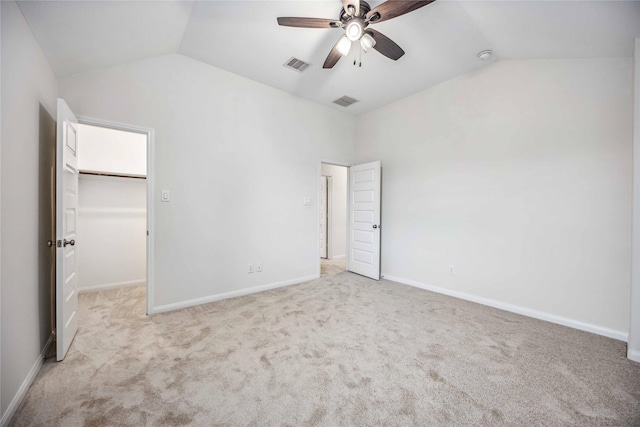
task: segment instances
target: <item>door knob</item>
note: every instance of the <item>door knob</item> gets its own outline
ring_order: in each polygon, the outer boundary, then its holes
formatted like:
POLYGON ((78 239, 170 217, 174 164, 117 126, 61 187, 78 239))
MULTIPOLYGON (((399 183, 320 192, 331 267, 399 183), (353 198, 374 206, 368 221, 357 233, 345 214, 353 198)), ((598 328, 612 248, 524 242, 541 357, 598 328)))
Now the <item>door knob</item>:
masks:
POLYGON ((75 240, 73 239, 69 240, 69 241, 65 239, 64 238, 63 246, 66 247, 68 245, 75 246, 75 240))
POLYGON ((53 247, 55 243, 54 242, 53 240, 48 240, 47 242, 47 246, 49 247, 53 247))
POLYGON ((379 226, 375 224, 372 226, 374 229, 377 229, 379 226))

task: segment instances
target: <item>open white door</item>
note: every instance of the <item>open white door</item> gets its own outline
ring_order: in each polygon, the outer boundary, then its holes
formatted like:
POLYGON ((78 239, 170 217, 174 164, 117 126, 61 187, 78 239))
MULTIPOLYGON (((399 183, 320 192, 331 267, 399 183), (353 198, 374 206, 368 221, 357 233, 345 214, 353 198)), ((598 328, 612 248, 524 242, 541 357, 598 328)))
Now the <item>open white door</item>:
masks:
POLYGON ((350 166, 349 229, 350 237, 348 267, 349 271, 369 277, 376 280, 380 280, 380 223, 381 201, 381 161, 377 161, 369 163, 350 166))
POLYGON ((321 177, 320 200, 319 205, 320 213, 319 211, 320 221, 320 257, 327 259, 327 176, 322 175, 321 177))
POLYGON ((57 361, 63 360, 77 331, 77 288, 76 255, 78 192, 77 148, 77 120, 73 113, 63 99, 58 99, 57 108, 57 141, 56 164, 56 322, 57 361))

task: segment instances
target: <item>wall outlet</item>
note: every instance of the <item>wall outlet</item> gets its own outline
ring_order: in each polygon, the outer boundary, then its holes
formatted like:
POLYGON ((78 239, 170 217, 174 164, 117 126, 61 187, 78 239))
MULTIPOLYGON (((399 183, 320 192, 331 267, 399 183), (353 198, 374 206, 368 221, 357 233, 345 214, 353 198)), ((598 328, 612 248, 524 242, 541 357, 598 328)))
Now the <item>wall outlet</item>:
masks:
POLYGON ((162 190, 161 193, 161 201, 164 202, 169 202, 170 200, 170 191, 168 190, 162 190))
POLYGON ((256 272, 262 272, 262 266, 259 262, 257 265, 256 263, 256 269, 255 267, 256 272))
POLYGON ((248 264, 248 273, 252 273, 254 272, 254 268, 253 264, 248 264))
POLYGON ((448 270, 449 274, 454 275, 455 273, 455 266, 453 265, 449 265, 448 270))

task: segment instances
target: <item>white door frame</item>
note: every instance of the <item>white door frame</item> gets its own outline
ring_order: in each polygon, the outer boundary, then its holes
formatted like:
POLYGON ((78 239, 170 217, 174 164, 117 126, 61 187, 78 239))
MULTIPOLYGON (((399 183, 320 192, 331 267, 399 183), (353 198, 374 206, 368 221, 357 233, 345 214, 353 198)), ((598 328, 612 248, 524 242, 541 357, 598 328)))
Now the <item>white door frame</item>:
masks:
POLYGON ((331 256, 329 248, 329 217, 330 213, 329 206, 329 186, 331 177, 323 174, 320 178, 320 197, 318 200, 318 204, 319 208, 324 201, 324 212, 321 209, 319 215, 321 223, 320 226, 322 232, 322 224, 324 224, 324 236, 322 239, 322 233, 320 236, 322 241, 320 244, 320 256, 324 259, 331 259, 331 256), (321 251, 324 244, 325 250, 321 251), (323 213, 325 218, 323 220, 323 213), (323 189, 323 184, 324 186, 324 192, 323 189))
POLYGON ((332 176, 326 176, 327 180, 327 201, 326 205, 327 209, 326 222, 326 231, 327 259, 330 260, 333 258, 332 249, 332 230, 333 232, 332 222, 333 218, 332 213, 332 199, 333 195, 332 188, 332 176))
POLYGON ((141 134, 147 136, 147 168, 146 185, 147 189, 146 212, 147 233, 146 246, 146 311, 147 315, 154 314, 153 309, 152 301, 154 301, 154 209, 153 197, 154 193, 154 179, 155 175, 154 164, 154 129, 133 125, 114 122, 82 116, 77 116, 78 122, 82 124, 141 134))
MULTIPOLYGON (((349 176, 350 166, 352 165, 344 162, 329 160, 320 160, 318 164, 317 179, 317 200, 320 200, 321 195, 320 192, 320 182, 322 174, 322 165, 324 164, 345 167, 347 170, 347 176, 349 176)), ((318 273, 319 278, 321 274, 321 262, 319 245, 317 245, 318 273)), ((316 209, 318 213, 318 218, 316 222, 317 228, 316 236, 319 236, 320 232, 320 214, 319 209, 316 209)), ((331 259, 332 255, 329 245, 331 241, 329 236, 327 243, 328 257, 327 259, 331 259)), ((350 254, 350 239, 346 238, 346 254, 350 254)), ((347 197, 350 192, 350 180, 347 178, 347 197)), ((349 219, 349 203, 346 203, 346 218, 349 219)), ((349 270, 349 257, 346 255, 346 269, 349 270)), ((347 237, 350 233, 350 225, 348 220, 347 223, 347 237)), ((327 234, 332 228, 332 224, 327 226, 327 234)), ((328 208, 331 206, 329 203, 328 208)), ((329 215, 330 219, 331 215, 329 215)))

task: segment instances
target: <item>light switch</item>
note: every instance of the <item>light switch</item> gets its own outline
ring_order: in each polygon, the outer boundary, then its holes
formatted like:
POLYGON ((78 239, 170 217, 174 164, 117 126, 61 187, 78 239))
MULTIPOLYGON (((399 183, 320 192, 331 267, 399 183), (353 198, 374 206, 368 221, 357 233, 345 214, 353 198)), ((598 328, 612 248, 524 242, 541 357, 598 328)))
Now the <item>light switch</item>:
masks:
POLYGON ((169 202, 170 200, 170 191, 168 190, 162 190, 161 193, 161 201, 164 202, 169 202))
POLYGON ((312 205, 311 204, 311 200, 310 197, 303 197, 303 205, 308 206, 312 205))

